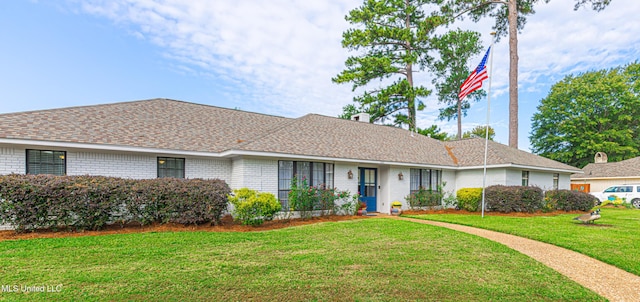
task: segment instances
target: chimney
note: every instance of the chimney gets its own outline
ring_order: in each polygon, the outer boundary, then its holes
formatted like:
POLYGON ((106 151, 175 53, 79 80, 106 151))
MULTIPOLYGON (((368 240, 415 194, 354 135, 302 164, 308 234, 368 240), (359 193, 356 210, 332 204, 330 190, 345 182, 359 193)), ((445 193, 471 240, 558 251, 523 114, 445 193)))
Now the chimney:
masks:
POLYGON ((598 152, 595 154, 594 161, 596 163, 606 163, 608 162, 608 158, 606 154, 607 153, 602 152, 598 152))
POLYGON ((370 123, 370 115, 367 113, 359 113, 351 116, 351 120, 368 123, 370 123))

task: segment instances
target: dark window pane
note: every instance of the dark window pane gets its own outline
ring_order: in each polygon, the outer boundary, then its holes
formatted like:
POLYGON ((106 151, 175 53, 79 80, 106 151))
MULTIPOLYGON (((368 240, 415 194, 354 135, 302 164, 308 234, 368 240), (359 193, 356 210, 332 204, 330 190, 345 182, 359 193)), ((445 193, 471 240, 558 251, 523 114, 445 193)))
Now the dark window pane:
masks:
POLYGON ((281 204, 283 211, 289 211, 288 198, 288 194, 291 187, 291 181, 293 177, 293 173, 294 163, 293 161, 279 161, 278 184, 279 182, 278 194, 278 198, 281 204))
POLYGON ((413 192, 419 190, 421 179, 421 170, 419 169, 410 169, 410 191, 413 192))
POLYGON ((528 186, 529 174, 529 172, 527 171, 523 171, 522 174, 522 186, 528 186))
POLYGON ((325 176, 324 165, 323 163, 312 163, 312 169, 311 186, 319 187, 326 186, 325 182, 324 177, 325 176))
POLYGON ((439 190, 438 186, 440 185, 440 181, 441 175, 440 176, 441 171, 437 170, 432 170, 431 175, 431 189, 435 191, 437 191, 439 190))
POLYGON ((282 211, 289 211, 288 200, 288 194, 290 190, 291 181, 294 176, 298 178, 299 185, 302 185, 303 180, 306 181, 307 185, 316 187, 333 188, 334 182, 334 164, 312 162, 282 161, 278 161, 278 198, 282 206, 282 211))
POLYGON ((334 165, 332 164, 325 164, 325 179, 326 187, 329 188, 334 188, 334 165))
POLYGON ((27 150, 27 174, 41 174, 64 175, 66 174, 66 152, 62 151, 40 150, 27 150))
POLYGON ((295 172, 297 177, 299 181, 306 180, 308 185, 311 185, 309 180, 310 178, 311 173, 310 168, 310 163, 308 162, 296 162, 296 170, 295 172))
POLYGON ((437 191, 440 184, 441 171, 437 170, 423 169, 410 169, 410 193, 416 193, 421 188, 426 190, 430 190, 437 191))
POLYGON ((183 158, 158 157, 157 165, 158 167, 158 178, 170 177, 177 178, 185 178, 185 172, 184 165, 185 159, 183 158))

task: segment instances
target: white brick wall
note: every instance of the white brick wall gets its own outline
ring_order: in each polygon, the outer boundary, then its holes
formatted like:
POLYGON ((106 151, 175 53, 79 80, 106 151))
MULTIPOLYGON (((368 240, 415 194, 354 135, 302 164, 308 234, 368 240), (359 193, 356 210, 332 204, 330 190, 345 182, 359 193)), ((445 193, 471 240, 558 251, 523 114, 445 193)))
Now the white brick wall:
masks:
MULTIPOLYGON (((67 151, 67 175, 96 175, 138 179, 151 179, 157 177, 157 156, 153 155, 110 153, 88 152, 67 151)), ((185 157, 185 178, 202 178, 207 179, 218 178, 227 181, 231 180, 231 161, 225 159, 193 158, 185 157)), ((26 149, 1 147, 0 152, 0 174, 8 174, 13 173, 22 174, 26 173, 26 149)), ((66 151, 59 148, 55 150, 66 151)))
MULTIPOLYGON (((151 179, 157 177, 157 156, 153 155, 123 154, 119 154, 88 152, 67 152, 67 175, 97 175, 119 177, 137 179, 151 179)), ((200 178, 207 179, 218 178, 227 181, 231 178, 231 165, 230 161, 226 160, 203 158, 195 158, 185 157, 185 178, 200 178)))
POLYGON ((227 181, 229 183, 231 179, 231 167, 232 169, 231 161, 227 160, 205 159, 187 158, 185 161, 185 178, 196 178, 211 179, 216 178, 227 181))
POLYGON ((443 189, 444 197, 452 196, 455 197, 456 191, 456 173, 455 171, 451 171, 443 170, 441 175, 442 177, 441 181, 443 186, 443 189))
POLYGON ((2 147, 0 150, 0 174, 9 174, 13 173, 20 174, 26 174, 26 156, 25 149, 19 149, 6 147, 2 147))
POLYGON ((334 166, 334 187, 341 191, 348 190, 352 195, 358 193, 358 173, 359 173, 357 164, 336 163, 334 166), (348 171, 351 171, 353 175, 353 179, 348 179, 348 171))
POLYGON ((278 197, 278 160, 266 159, 243 158, 241 159, 234 159, 232 163, 232 171, 229 183, 232 189, 236 189, 245 187, 263 192, 270 192, 278 197))
MULTIPOLYGON (((455 182, 448 182, 448 186, 454 187, 456 191, 462 188, 481 188, 483 183, 483 169, 475 169, 471 170, 456 171, 455 182)), ((486 185, 488 186, 502 184, 500 185, 504 185, 508 178, 505 174, 505 169, 488 169, 487 172, 486 185)), ((520 185, 520 183, 514 184, 507 183, 507 185, 520 185)), ((515 180, 521 181, 521 175, 515 180)))
MULTIPOLYGON (((537 186, 544 190, 553 190, 553 176, 554 172, 529 171, 529 186, 537 186)), ((560 174, 559 176, 558 189, 570 189, 570 174, 560 174)), ((522 170, 516 170, 515 175, 517 172, 520 182, 516 185, 521 185, 522 170)))
POLYGON ((390 206, 392 201, 400 201, 403 205, 403 209, 407 209, 408 207, 405 197, 410 194, 410 168, 406 167, 381 167, 379 171, 380 186, 378 202, 378 212, 386 213, 390 213, 390 206), (399 173, 403 173, 403 180, 399 180, 399 173))
POLYGON ((559 180, 558 189, 564 189, 568 190, 571 189, 571 184, 570 175, 572 174, 560 174, 559 176, 559 180))
POLYGON ((157 157, 148 155, 124 154, 96 153, 97 152, 67 152, 67 175, 96 175, 137 179, 149 179, 157 177, 157 157))
POLYGON ((540 172, 534 171, 530 171, 529 174, 529 186, 537 186, 546 191, 547 190, 552 190, 553 188, 553 173, 540 172))

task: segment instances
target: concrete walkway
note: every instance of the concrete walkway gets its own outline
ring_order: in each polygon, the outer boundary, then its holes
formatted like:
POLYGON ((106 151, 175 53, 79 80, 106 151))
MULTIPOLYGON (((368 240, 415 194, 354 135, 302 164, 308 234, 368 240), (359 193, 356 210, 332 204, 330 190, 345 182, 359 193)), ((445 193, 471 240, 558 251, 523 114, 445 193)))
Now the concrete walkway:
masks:
POLYGON ((441 222, 385 215, 385 217, 448 228, 486 238, 505 245, 542 263, 564 275, 587 288, 612 301, 625 301, 636 302, 640 301, 640 277, 603 262, 573 251, 549 244, 529 239, 507 234, 471 227, 441 222))

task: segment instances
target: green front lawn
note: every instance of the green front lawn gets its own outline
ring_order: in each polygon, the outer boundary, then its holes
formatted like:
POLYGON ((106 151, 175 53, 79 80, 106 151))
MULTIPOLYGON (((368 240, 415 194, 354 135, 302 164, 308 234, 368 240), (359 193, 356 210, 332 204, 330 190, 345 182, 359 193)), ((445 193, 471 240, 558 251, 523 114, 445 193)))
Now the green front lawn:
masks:
POLYGON ((596 221, 594 225, 585 225, 573 219, 577 214, 568 214, 555 216, 515 217, 493 216, 488 212, 483 219, 480 215, 459 215, 451 214, 410 216, 416 218, 448 222, 488 229, 534 239, 570 249, 611 264, 640 276, 640 210, 634 209, 612 208, 602 208, 601 213, 602 218, 596 221))
POLYGON ((312 225, 262 232, 238 233, 186 232, 129 234, 86 237, 8 241, 0 242, 0 285, 63 285, 59 293, 0 293, 0 299, 12 300, 128 300, 225 301, 248 300, 270 301, 329 300, 368 300, 507 301, 600 301, 604 299, 545 266, 502 245, 474 236, 442 228, 389 219, 366 219, 312 225))

